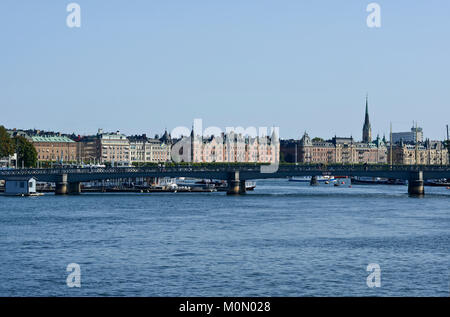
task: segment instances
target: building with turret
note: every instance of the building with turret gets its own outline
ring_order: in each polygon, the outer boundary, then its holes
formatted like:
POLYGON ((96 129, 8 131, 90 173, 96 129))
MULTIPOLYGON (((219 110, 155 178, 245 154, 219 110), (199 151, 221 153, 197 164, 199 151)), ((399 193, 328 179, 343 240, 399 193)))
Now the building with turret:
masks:
POLYGON ((334 137, 330 140, 313 139, 312 140, 306 131, 300 140, 281 140, 281 153, 285 162, 307 164, 360 164, 380 164, 387 163, 387 149, 386 145, 382 139, 378 137, 372 142, 367 143, 363 142, 357 142, 351 137, 334 137))
POLYGON ((164 134, 161 138, 150 138, 146 136, 146 134, 141 135, 137 135, 128 137, 130 145, 130 157, 131 163, 150 163, 167 162, 171 160, 171 152, 172 140, 170 135, 166 130, 164 134))
POLYGON ((261 136, 257 137, 245 136, 239 133, 231 132, 225 134, 223 133, 219 136, 210 136, 204 137, 199 135, 195 135, 193 129, 188 141, 190 145, 190 161, 197 163, 209 163, 213 162, 224 163, 241 162, 264 163, 274 163, 279 162, 280 153, 280 149, 278 137, 274 131, 271 136, 261 136))
MULTIPOLYGON (((432 141, 428 139, 424 142, 419 142, 416 144, 408 143, 401 141, 393 145, 392 150, 392 156, 393 164, 408 165, 445 165, 449 164, 448 154, 448 150, 443 142, 439 141, 432 141)), ((390 157, 390 153, 391 149, 389 147, 388 156, 390 157)))

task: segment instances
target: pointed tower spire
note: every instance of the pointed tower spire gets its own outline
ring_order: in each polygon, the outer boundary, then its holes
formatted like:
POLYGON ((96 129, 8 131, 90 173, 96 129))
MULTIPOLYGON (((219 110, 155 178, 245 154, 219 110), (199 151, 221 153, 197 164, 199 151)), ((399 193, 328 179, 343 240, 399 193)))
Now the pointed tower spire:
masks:
POLYGON ((372 141, 371 128, 369 117, 368 106, 368 94, 366 94, 366 102, 365 115, 365 119, 363 129, 362 141, 365 143, 369 143, 372 141))

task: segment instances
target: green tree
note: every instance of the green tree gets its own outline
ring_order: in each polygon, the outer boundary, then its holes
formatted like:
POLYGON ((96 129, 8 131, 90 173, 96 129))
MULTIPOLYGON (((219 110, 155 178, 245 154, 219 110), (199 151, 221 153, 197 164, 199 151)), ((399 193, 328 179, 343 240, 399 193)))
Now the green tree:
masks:
POLYGON ((14 154, 14 143, 4 126, 0 126, 0 158, 5 157, 7 157, 14 154))
POLYGON ((17 154, 18 164, 19 168, 23 165, 25 167, 35 167, 37 163, 37 154, 36 150, 31 142, 30 142, 25 138, 21 136, 16 136, 15 139, 15 146, 17 154))
POLYGON ((322 142, 325 140, 319 137, 315 137, 311 140, 314 142, 322 142))

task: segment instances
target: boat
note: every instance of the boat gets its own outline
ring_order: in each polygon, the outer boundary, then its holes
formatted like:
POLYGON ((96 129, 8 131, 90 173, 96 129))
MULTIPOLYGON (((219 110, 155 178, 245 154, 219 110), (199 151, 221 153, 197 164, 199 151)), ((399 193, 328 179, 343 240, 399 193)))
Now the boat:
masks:
POLYGON ((376 177, 356 177, 356 176, 351 178, 351 184, 364 185, 407 185, 406 181, 398 179, 391 179, 376 177))
POLYGON ((4 196, 8 196, 23 197, 34 197, 43 196, 44 194, 45 193, 36 192, 34 193, 3 193, 4 196))
MULTIPOLYGON (((330 182, 334 182, 335 181, 335 177, 334 176, 324 175, 318 175, 317 178, 317 182, 321 182, 329 184, 330 182)), ((311 176, 307 176, 299 177, 294 176, 292 177, 291 177, 287 180, 294 182, 303 182, 307 183, 311 182, 311 176)))
POLYGON ((446 179, 438 179, 440 180, 433 179, 429 179, 431 180, 426 180, 424 183, 425 186, 441 187, 445 187, 448 189, 450 186, 450 182, 446 179))
MULTIPOLYGON (((206 185, 211 185, 219 191, 224 191, 228 190, 227 182, 225 181, 202 179, 204 180, 196 181, 195 184, 206 185)), ((246 191, 253 191, 256 187, 256 182, 252 181, 245 181, 246 191)))

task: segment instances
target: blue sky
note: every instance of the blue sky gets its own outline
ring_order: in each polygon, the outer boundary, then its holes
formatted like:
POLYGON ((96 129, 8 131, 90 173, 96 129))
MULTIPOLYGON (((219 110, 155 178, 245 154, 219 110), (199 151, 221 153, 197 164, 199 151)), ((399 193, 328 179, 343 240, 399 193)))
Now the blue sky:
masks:
POLYGON ((97 128, 114 131, 119 130, 128 134, 141 133, 153 134, 179 126, 190 126, 194 118, 203 118, 203 127, 212 126, 280 126, 280 137, 298 137, 306 130, 310 135, 324 137, 353 135, 360 140, 364 114, 365 94, 369 93, 370 112, 373 134, 389 134, 389 122, 393 121, 394 131, 408 130, 416 119, 424 129, 425 136, 434 139, 444 139, 445 125, 450 123, 450 90, 449 85, 450 63, 450 0, 377 1, 381 6, 382 28, 372 30, 366 26, 366 7, 371 1, 275 0, 201 0, 105 1, 75 0, 81 7, 81 29, 66 27, 66 5, 73 1, 55 0, 30 1, 18 0, 1 0, 0 8, 0 123, 10 128, 35 128, 85 134, 96 132, 97 128))

